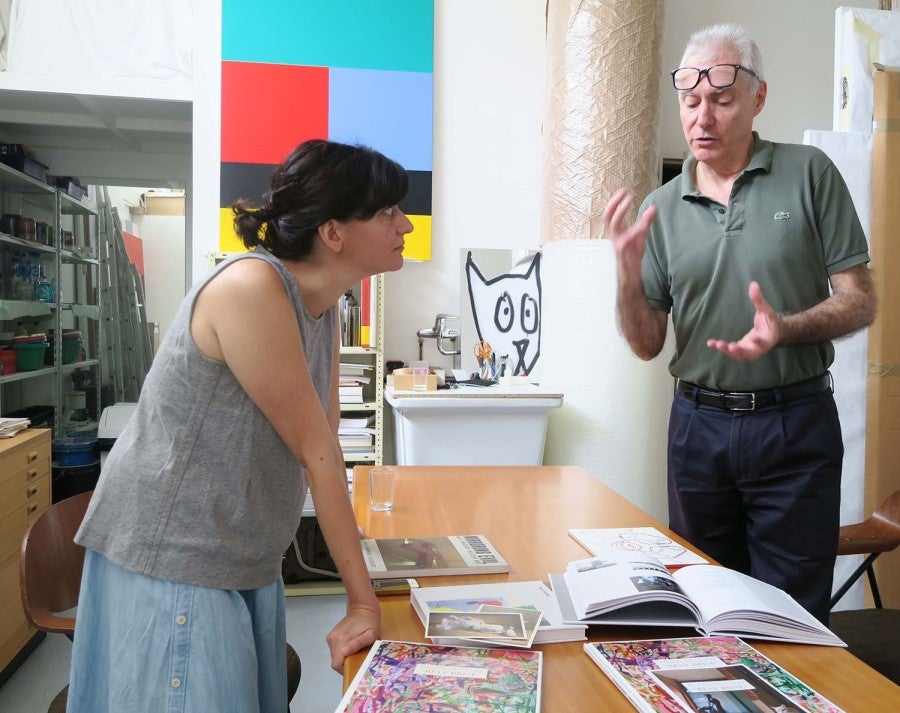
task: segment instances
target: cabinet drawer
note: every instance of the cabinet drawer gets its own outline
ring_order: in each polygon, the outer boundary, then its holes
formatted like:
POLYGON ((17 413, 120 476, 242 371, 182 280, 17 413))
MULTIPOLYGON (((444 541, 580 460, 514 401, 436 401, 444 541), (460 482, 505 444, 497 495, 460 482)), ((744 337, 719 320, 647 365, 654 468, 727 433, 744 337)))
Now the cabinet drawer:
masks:
POLYGON ((39 479, 51 473, 51 462, 49 453, 45 456, 40 457, 27 466, 0 481, 0 520, 22 503, 12 503, 11 500, 16 492, 25 489, 39 479))
POLYGON ((0 670, 6 665, 35 631, 28 623, 22 610, 19 580, 18 555, 7 558, 0 566, 0 670))
POLYGON ((0 560, 17 553, 20 548, 22 539, 28 526, 36 517, 50 506, 51 500, 51 479, 48 474, 29 484, 14 495, 19 504, 13 511, 0 520, 0 560))
POLYGON ((0 439, 0 487, 6 480, 15 479, 17 475, 39 466, 45 462, 49 464, 51 458, 50 429, 27 429, 11 439, 0 439))

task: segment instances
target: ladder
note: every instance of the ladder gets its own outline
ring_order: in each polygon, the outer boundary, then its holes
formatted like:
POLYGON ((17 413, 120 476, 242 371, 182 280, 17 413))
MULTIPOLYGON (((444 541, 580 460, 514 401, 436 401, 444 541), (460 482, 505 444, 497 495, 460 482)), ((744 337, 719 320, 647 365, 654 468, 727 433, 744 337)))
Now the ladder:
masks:
POLYGON ((98 239, 100 250, 100 299, 104 352, 102 362, 105 373, 104 383, 112 384, 115 394, 115 402, 136 402, 152 359, 152 343, 145 310, 143 284, 135 266, 131 262, 126 252, 121 222, 117 209, 111 207, 108 189, 102 186, 101 198, 98 202, 98 239))

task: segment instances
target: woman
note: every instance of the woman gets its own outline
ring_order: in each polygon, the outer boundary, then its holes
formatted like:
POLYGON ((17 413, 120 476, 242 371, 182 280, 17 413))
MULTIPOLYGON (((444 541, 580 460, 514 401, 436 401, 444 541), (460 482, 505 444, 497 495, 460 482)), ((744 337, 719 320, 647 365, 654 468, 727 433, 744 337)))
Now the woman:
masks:
POLYGON ((333 669, 341 671, 345 657, 372 643, 381 633, 378 605, 365 567, 347 491, 343 456, 338 443, 339 297, 366 276, 401 268, 404 237, 413 227, 396 205, 407 193, 408 177, 399 165, 370 149, 317 140, 300 144, 276 171, 262 206, 257 210, 241 200, 233 206, 236 230, 251 251, 231 258, 192 288, 180 308, 146 378, 136 411, 111 451, 76 540, 87 548, 74 644, 68 708, 71 713, 194 711, 282 713, 286 710, 285 631, 281 558, 297 529, 308 484, 314 496, 319 523, 348 593, 347 614, 327 636, 333 669))

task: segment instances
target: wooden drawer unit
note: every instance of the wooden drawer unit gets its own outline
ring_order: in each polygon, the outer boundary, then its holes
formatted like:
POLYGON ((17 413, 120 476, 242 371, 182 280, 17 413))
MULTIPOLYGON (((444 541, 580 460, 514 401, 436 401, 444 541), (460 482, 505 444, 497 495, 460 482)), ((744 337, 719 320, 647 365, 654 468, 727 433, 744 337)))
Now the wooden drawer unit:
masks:
POLYGON ((47 429, 29 429, 10 439, 0 439, 0 669, 4 669, 36 633, 27 623, 21 605, 19 581, 19 552, 24 534, 31 522, 50 506, 52 500, 51 487, 51 431, 47 429))
POLYGON ((0 519, 0 562, 13 555, 18 556, 24 534, 31 522, 51 504, 51 476, 48 474, 26 485, 14 493, 13 498, 18 505, 15 509, 0 519))
POLYGON ((19 561, 18 554, 0 563, 0 668, 5 667, 14 656, 27 642, 35 632, 26 619, 22 608, 19 584, 19 561))

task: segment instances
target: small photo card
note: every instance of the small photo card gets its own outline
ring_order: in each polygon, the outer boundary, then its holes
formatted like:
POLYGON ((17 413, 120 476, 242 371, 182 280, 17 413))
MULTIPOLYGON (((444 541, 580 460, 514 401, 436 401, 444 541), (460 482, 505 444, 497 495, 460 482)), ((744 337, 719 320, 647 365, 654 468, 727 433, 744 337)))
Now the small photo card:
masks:
POLYGON ((443 637, 452 637, 482 640, 486 638, 504 640, 527 638, 521 613, 461 612, 442 612, 430 612, 425 635, 430 638, 443 637))

